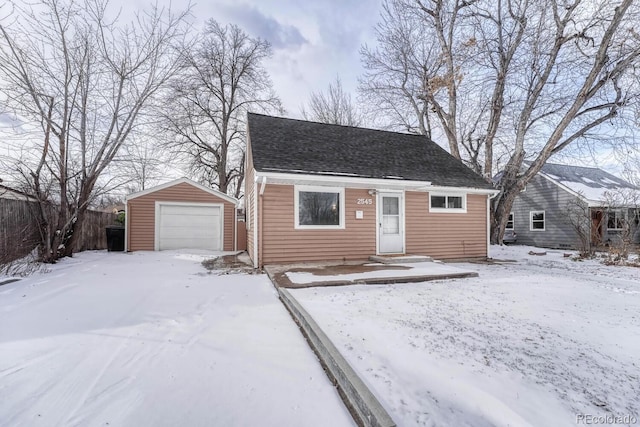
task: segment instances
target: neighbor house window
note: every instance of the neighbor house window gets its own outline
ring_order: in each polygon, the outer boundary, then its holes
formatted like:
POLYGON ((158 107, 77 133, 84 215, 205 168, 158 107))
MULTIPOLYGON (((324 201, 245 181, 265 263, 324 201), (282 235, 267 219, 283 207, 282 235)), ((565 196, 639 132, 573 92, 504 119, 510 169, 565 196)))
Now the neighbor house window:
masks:
POLYGON ((344 228, 344 189, 327 187, 317 187, 295 186, 295 228, 315 228, 319 229, 344 228))
POLYGON ((430 203, 429 207, 431 212, 466 212, 466 195, 444 194, 430 194, 430 203))
POLYGON ((624 229, 625 219, 624 212, 620 210, 612 210, 607 213, 608 216, 607 229, 615 231, 624 229))
POLYGON ((514 228, 514 214, 512 213, 510 213, 508 219, 505 229, 508 230, 513 230, 514 228))
POLYGON ((545 211, 530 211, 530 231, 545 231, 545 211))

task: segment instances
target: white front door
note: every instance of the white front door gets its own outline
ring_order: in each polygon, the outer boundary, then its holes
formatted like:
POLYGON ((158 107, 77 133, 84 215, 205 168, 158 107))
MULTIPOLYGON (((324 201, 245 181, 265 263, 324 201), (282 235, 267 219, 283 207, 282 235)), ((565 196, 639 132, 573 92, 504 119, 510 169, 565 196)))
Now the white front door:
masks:
POLYGON ((404 253, 404 212, 401 193, 378 193, 379 241, 379 251, 381 254, 388 253, 404 253))

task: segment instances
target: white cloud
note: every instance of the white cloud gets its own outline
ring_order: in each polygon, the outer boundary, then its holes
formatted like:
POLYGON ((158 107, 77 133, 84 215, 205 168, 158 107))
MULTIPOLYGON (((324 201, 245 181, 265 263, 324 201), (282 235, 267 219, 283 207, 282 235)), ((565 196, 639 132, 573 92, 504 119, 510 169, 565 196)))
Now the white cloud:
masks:
MULTIPOLYGON (((297 0, 244 0, 240 2, 233 0, 196 1, 193 6, 194 30, 200 30, 204 21, 213 18, 222 24, 233 23, 238 25, 251 35, 263 38, 271 42, 274 49, 274 57, 266 64, 276 91, 282 99, 288 116, 300 117, 300 107, 309 97, 311 92, 323 90, 340 74, 344 89, 356 94, 357 78, 363 71, 360 63, 359 48, 365 42, 374 44, 373 29, 379 18, 382 0, 327 0, 320 2, 301 2, 297 0)), ((137 9, 148 7, 149 0, 112 0, 112 7, 122 7, 123 19, 137 9)), ((169 6, 171 0, 158 0, 159 6, 169 6)), ((173 2, 172 9, 177 10, 176 3, 173 2)))
POLYGON ((245 3, 236 3, 232 4, 224 4, 220 5, 219 11, 224 15, 232 22, 238 25, 248 33, 266 40, 270 42, 274 48, 279 49, 297 48, 308 42, 301 32, 295 25, 285 24, 280 22, 272 16, 264 13, 255 6, 245 3))
POLYGON ((274 57, 266 63, 276 91, 282 99, 288 116, 300 118, 300 108, 313 91, 324 90, 339 74, 345 89, 355 94, 357 86, 357 78, 362 72, 359 53, 360 46, 365 42, 371 43, 373 39, 373 28, 379 17, 381 0, 355 1, 332 0, 320 2, 300 2, 292 0, 246 0, 240 4, 227 0, 196 5, 195 15, 202 20, 213 18, 223 24, 230 23, 237 24, 252 36, 258 36, 269 40, 274 48, 274 57))

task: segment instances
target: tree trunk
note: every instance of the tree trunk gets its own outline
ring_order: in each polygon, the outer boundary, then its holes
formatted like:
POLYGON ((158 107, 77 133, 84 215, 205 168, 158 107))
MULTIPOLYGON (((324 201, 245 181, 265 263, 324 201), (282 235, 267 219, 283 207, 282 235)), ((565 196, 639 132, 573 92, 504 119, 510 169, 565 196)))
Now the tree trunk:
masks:
POLYGON ((495 201, 491 214, 491 238, 490 240, 492 244, 501 244, 504 234, 505 229, 514 201, 520 190, 514 189, 517 187, 511 187, 499 195, 499 199, 495 201))

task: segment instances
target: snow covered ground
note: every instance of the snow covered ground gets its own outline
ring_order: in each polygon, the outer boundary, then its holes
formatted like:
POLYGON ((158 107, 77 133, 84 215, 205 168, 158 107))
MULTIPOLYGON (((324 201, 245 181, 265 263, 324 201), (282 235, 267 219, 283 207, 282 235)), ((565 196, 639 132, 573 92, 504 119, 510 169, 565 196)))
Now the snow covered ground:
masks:
MULTIPOLYGON (((517 263, 500 265, 458 264, 465 269, 477 271, 479 278, 409 284, 315 288, 291 290, 292 294, 305 306, 384 405, 398 424, 404 426, 568 426, 585 424, 581 415, 633 417, 640 422, 640 269, 631 267, 607 267, 595 261, 572 261, 559 251, 549 251, 543 256, 528 255, 529 250, 545 251, 527 246, 492 247, 493 258, 516 259, 517 263)), ((621 419, 618 425, 633 424, 634 418, 621 419)))
POLYGON ((206 254, 172 252, 128 254, 86 251, 49 268, 50 272, 0 286, 0 426, 264 426, 287 425, 306 426, 353 425, 351 418, 301 334, 279 301, 275 291, 265 275, 211 275, 199 264, 206 254))

